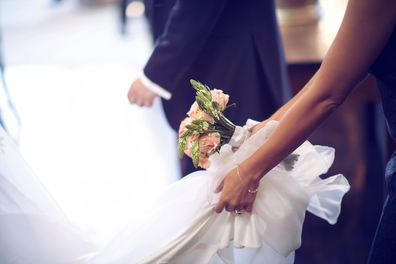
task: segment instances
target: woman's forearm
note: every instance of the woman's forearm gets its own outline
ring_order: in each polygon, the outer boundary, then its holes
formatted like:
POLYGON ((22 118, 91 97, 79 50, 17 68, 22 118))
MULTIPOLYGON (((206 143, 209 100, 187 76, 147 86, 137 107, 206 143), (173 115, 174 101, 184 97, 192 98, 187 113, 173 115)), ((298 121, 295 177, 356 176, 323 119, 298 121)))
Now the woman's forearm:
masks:
POLYGON ((294 103, 298 100, 304 95, 307 90, 307 89, 312 82, 315 77, 315 76, 310 79, 310 80, 298 93, 285 104, 274 113, 269 119, 279 121, 294 103))
POLYGON ((267 172, 275 166, 289 154, 306 140, 313 130, 321 124, 341 103, 333 100, 331 97, 324 97, 319 93, 315 93, 311 91, 317 85, 314 81, 307 84, 302 91, 304 91, 299 98, 285 108, 286 110, 280 117, 278 126, 267 142, 252 156, 241 165, 247 167, 254 180, 258 180, 267 172))
POLYGON ((274 119, 279 119, 279 124, 269 139, 256 153, 240 165, 249 170, 249 174, 252 180, 258 180, 307 139, 314 129, 341 104, 356 84, 366 75, 369 68, 385 44, 395 25, 396 15, 396 1, 376 0, 350 0, 342 25, 331 47, 314 79, 306 85, 297 98, 293 99, 274 115, 274 119))

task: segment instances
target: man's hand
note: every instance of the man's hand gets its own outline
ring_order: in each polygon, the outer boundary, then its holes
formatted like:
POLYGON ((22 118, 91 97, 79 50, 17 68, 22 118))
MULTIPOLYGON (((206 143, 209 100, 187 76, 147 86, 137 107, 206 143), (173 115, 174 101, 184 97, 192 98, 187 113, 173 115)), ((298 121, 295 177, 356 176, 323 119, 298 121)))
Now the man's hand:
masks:
POLYGON ((144 86, 142 82, 138 79, 136 79, 132 84, 129 90, 128 95, 129 102, 132 104, 136 104, 140 106, 149 107, 153 106, 152 105, 154 100, 157 96, 156 94, 144 86))

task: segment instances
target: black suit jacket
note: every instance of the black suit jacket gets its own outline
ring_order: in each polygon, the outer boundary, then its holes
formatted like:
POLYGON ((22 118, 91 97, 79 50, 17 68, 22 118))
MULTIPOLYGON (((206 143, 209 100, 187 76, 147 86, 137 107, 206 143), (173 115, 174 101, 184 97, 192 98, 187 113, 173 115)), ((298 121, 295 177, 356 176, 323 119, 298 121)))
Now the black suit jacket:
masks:
POLYGON ((280 106, 290 95, 286 72, 286 68, 275 15, 275 8, 272 0, 177 0, 157 0, 151 1, 150 17, 155 35, 160 35, 156 41, 154 50, 143 71, 147 77, 172 93, 172 97, 170 101, 163 100, 164 111, 171 126, 176 130, 194 100, 194 91, 190 85, 189 80, 194 79, 198 80, 213 88, 221 89, 230 95, 230 102, 235 102, 238 106, 227 110, 226 115, 237 124, 243 124, 247 118, 262 120, 266 118, 280 106))

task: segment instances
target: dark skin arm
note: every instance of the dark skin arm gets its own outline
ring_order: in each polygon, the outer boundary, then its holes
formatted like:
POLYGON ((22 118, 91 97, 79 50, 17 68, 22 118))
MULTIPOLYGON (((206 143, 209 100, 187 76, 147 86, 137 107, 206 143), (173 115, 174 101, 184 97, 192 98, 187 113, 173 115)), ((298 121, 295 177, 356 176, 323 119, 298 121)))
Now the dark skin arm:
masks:
MULTIPOLYGON (((259 148, 254 154, 239 165, 239 170, 243 180, 239 179, 236 169, 229 172, 217 190, 222 192, 221 197, 214 210, 219 213, 225 209, 229 211, 238 210, 245 210, 249 212, 252 210, 255 195, 248 192, 249 187, 252 191, 257 187, 261 178, 307 139, 310 134, 336 109, 340 106, 358 82, 367 75, 369 68, 385 45, 395 25, 396 19, 396 1, 384 0, 350 0, 341 26, 333 43, 324 59, 320 68, 311 81, 293 98, 269 119, 279 120, 279 125, 266 143, 259 148)), ((254 132, 265 125, 265 120, 255 128, 254 132)))

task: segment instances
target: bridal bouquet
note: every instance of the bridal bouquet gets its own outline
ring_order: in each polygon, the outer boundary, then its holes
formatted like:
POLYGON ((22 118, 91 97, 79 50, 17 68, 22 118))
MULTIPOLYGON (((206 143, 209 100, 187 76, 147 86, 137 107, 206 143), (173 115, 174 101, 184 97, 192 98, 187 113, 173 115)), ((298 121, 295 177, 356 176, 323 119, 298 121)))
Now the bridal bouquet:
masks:
POLYGON ((221 146, 229 142, 235 130, 236 126, 224 116, 223 112, 227 107, 230 95, 224 94, 222 90, 214 89, 212 90, 207 86, 195 80, 191 80, 191 84, 196 91, 196 100, 192 105, 185 119, 181 122, 178 133, 179 137, 178 144, 178 152, 180 159, 183 153, 192 158, 195 167, 208 168, 210 164, 209 160, 209 156, 220 150, 221 146))

